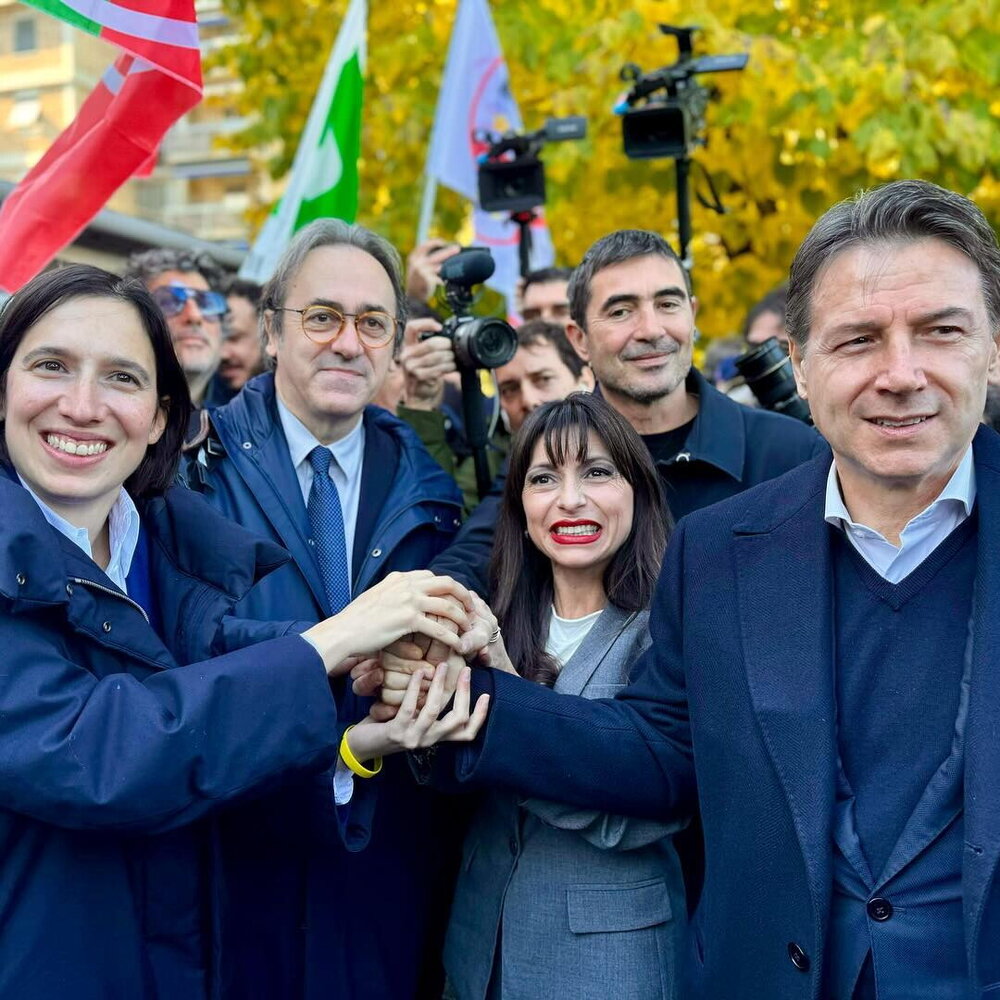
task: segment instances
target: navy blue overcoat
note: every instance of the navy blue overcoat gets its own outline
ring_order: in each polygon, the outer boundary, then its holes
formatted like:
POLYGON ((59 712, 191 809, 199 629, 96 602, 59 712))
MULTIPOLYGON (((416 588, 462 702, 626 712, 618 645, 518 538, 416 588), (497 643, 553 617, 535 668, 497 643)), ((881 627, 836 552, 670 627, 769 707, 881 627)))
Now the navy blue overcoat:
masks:
MULTIPOLYGON (((687 967, 691 1000, 817 1000, 821 995, 832 886, 832 833, 837 755, 836 748, 829 526, 823 520, 829 456, 681 520, 669 545, 651 616, 652 647, 635 667, 632 684, 614 701, 597 702, 563 696, 496 671, 474 671, 474 688, 493 693, 488 724, 478 743, 458 752, 459 776, 526 794, 659 819, 685 813, 697 793, 704 828, 706 871, 703 893, 693 920, 687 967)), ((965 844, 961 861, 965 942, 974 997, 1000 996, 1000 672, 1000 565, 994 541, 1000 536, 1000 436, 980 427, 974 441, 979 531, 973 626, 972 669, 965 751, 965 844)), ((935 927, 926 926, 926 947, 934 947, 935 927)))
POLYGON ((285 626, 239 621, 226 615, 255 581, 287 558, 275 545, 255 540, 188 491, 179 488, 139 506, 149 543, 151 577, 164 640, 149 626, 143 609, 122 594, 83 552, 46 522, 31 495, 8 476, 0 475, 0 897, 0 996, 20 1000, 196 1000, 216 993, 215 909, 212 888, 214 809, 290 774, 327 767, 336 755, 336 712, 323 665, 314 649, 285 626), (235 648, 271 637, 251 650, 235 648))

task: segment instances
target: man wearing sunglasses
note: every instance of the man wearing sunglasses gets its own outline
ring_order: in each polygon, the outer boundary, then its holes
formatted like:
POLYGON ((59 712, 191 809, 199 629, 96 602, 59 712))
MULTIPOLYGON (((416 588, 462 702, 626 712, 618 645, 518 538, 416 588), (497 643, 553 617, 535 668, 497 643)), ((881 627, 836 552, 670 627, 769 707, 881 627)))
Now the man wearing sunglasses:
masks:
POLYGON ((227 309, 226 297, 219 291, 223 283, 223 272, 211 257, 204 253, 164 248, 159 248, 131 255, 126 270, 126 276, 138 278, 146 285, 167 321, 175 351, 185 375, 193 405, 196 409, 225 402, 230 394, 216 378, 223 341, 222 321, 227 309))
MULTIPOLYGON (((211 434, 187 470, 190 484, 218 509, 251 530, 284 546, 292 560, 260 580, 235 612, 252 619, 315 621, 326 617, 391 572, 425 568, 456 533, 462 500, 451 478, 434 461, 409 426, 371 401, 384 381, 407 319, 401 262, 395 249, 374 232, 333 219, 322 219, 302 229, 286 248, 262 294, 261 335, 271 370, 249 380, 231 402, 211 412, 211 434)), ((300 1000, 325 995, 343 1000, 381 997, 405 1000, 432 993, 461 829, 453 807, 417 788, 405 763, 389 757, 376 783, 328 774, 291 784, 220 819, 226 890, 221 911, 224 996, 300 1000), (368 831, 371 836, 364 853, 351 854, 346 847, 368 831), (350 795, 349 824, 341 831, 344 809, 344 778, 350 795)), ((348 690, 338 691, 343 718, 361 718, 368 712, 348 690)))

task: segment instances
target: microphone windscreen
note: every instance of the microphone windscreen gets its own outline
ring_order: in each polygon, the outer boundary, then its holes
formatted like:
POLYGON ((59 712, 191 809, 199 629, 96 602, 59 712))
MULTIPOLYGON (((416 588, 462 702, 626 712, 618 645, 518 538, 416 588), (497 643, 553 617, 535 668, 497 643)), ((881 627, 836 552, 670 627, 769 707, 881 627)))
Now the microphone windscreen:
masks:
POLYGON ((482 247, 465 248, 442 263, 439 276, 445 281, 454 281, 466 286, 484 283, 494 272, 495 264, 488 248, 482 247))

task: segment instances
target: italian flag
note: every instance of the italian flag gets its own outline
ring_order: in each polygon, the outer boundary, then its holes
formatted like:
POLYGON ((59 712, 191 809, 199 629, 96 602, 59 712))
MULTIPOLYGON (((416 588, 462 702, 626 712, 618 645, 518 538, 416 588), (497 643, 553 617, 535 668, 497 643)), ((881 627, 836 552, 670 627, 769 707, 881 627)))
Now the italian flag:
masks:
POLYGON ((358 163, 361 141, 363 82, 366 59, 367 0, 351 0, 326 67, 297 149, 283 196, 266 221, 251 251, 240 270, 240 276, 262 283, 270 277, 278 258, 296 231, 317 218, 332 216, 352 223, 357 215, 359 186, 358 163))
POLYGON ((194 0, 152 0, 128 2, 104 0, 31 0, 31 5, 118 45, 123 51, 81 107, 74 121, 57 139, 0 206, 0 289, 13 292, 37 274, 84 228, 129 177, 152 168, 159 143, 169 128, 201 100, 202 84, 194 0))

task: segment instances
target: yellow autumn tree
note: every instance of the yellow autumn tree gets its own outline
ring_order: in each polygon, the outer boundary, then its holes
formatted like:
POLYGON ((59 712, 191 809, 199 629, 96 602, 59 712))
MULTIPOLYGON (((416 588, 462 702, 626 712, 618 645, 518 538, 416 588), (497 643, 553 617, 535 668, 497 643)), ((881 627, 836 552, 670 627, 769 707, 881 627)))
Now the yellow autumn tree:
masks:
MULTIPOLYGON (((746 71, 702 77, 714 92, 708 112, 707 144, 694 159, 712 174, 727 212, 721 217, 694 203, 694 275, 703 304, 699 326, 712 337, 737 331, 748 305, 784 278, 794 250, 819 212, 859 189, 900 177, 923 177, 973 197, 996 224, 1000 215, 1000 0, 889 0, 879 3, 846 0, 636 0, 626 8, 619 0, 535 0, 533 4, 494 0, 493 14, 526 128, 539 127, 548 116, 586 114, 589 125, 586 141, 547 146, 548 219, 561 263, 573 264, 593 240, 612 229, 644 226, 676 238, 674 175, 671 161, 629 161, 622 152, 620 120, 611 110, 623 88, 618 72, 628 61, 650 70, 674 61, 677 45, 659 33, 657 23, 698 24, 695 54, 748 52, 746 71)), ((359 220, 383 233, 405 252, 415 240, 425 158, 457 0, 371 0, 359 220)), ((225 0, 244 38, 216 57, 244 81, 240 107, 253 123, 234 140, 276 178, 285 174, 348 0, 225 0)), ((433 231, 449 237, 460 230, 467 206, 450 192, 440 191, 433 231)))

